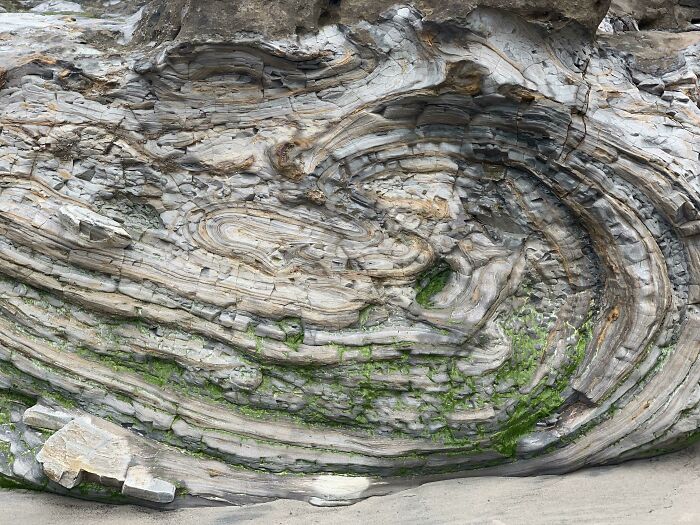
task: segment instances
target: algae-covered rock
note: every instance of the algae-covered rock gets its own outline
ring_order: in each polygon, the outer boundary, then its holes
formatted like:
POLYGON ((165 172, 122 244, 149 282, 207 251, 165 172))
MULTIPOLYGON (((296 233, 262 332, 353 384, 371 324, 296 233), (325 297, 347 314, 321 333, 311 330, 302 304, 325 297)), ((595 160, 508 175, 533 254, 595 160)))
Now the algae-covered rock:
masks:
POLYGON ((693 6, 608 2, 432 1, 399 4, 359 1, 280 2, 82 1, 72 13, 36 9, 42 2, 3 2, 0 30, 0 482, 71 495, 170 508, 184 505, 253 503, 290 497, 321 505, 341 505, 444 477, 557 473, 669 451, 696 440, 700 421, 700 187, 699 32, 691 31, 693 6))

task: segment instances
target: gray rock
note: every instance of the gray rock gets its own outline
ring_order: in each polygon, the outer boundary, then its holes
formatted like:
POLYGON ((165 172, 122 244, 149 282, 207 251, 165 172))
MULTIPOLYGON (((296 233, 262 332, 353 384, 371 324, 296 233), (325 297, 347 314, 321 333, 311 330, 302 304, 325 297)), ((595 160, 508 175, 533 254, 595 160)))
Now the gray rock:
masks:
POLYGON ((616 17, 628 17, 635 21, 643 29, 678 29, 683 30, 687 29, 692 20, 700 19, 700 3, 696 0, 611 0, 610 13, 616 17))
POLYGON ((60 0, 48 0, 30 9, 30 11, 38 13, 46 13, 48 12, 53 13, 57 12, 66 13, 76 13, 84 11, 79 3, 60 0))
POLYGON ((172 483, 153 477, 149 472, 147 468, 139 465, 136 465, 129 468, 124 482, 122 488, 122 494, 157 503, 169 503, 174 500, 176 488, 172 483))
POLYGON ((103 421, 89 416, 82 416, 71 421, 47 440, 37 455, 37 460, 41 463, 48 478, 68 489, 74 488, 82 482, 85 473, 100 480, 103 484, 120 486, 124 482, 131 459, 127 440, 121 436, 114 435, 103 421))
POLYGON ((663 81, 656 79, 651 78, 641 81, 638 85, 639 89, 659 96, 663 94, 665 90, 665 85, 663 81))
POLYGON ((29 13, 0 14, 0 383, 1 470, 13 479, 51 480, 46 489, 65 493, 86 480, 89 495, 118 490, 133 500, 169 508, 206 501, 239 505, 290 497, 321 505, 341 505, 406 488, 449 473, 475 475, 559 473, 679 447, 697 430, 700 410, 700 164, 700 51, 698 32, 682 31, 694 8, 657 2, 606 12, 607 2, 421 1, 406 6, 360 0, 336 2, 155 2, 124 1, 112 7, 90 0, 80 3, 90 16, 51 16, 29 13), (36 399, 61 408, 27 407, 36 399), (595 42, 592 32, 606 16, 595 42), (646 29, 669 26, 674 33, 646 29))
POLYGON ((24 424, 39 429, 54 430, 58 430, 75 418, 76 414, 48 407, 44 405, 39 404, 29 408, 23 413, 22 418, 24 424))
MULTIPOLYGON (((225 40, 251 33, 273 38, 316 31, 325 25, 338 23, 349 25, 365 20, 374 21, 385 11, 396 5, 394 1, 345 0, 341 1, 316 0, 309 2, 298 0, 281 0, 271 4, 262 0, 250 0, 242 4, 234 6, 218 0, 203 3, 190 0, 156 0, 146 7, 140 24, 135 33, 140 41, 171 39, 212 39, 225 40)), ((575 0, 564 2, 553 0, 472 0, 468 1, 418 0, 412 4, 424 13, 427 21, 460 25, 475 9, 484 7, 504 9, 551 29, 564 26, 573 22, 590 31, 595 30, 608 8, 610 0, 575 0)))

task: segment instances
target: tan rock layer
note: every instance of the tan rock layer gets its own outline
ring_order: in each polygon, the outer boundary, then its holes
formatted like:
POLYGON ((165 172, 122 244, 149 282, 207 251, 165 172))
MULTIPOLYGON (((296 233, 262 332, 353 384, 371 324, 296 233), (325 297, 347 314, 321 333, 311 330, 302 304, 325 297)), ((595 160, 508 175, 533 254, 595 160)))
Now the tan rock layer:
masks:
POLYGON ((542 31, 540 5, 436 6, 394 6, 368 22, 354 22, 362 2, 335 4, 316 33, 322 4, 295 9, 282 2, 263 17, 254 1, 224 14, 193 36, 213 8, 171 3, 156 16, 157 1, 142 13, 139 38, 155 39, 152 45, 126 43, 141 14, 122 24, 106 19, 1 13, 10 51, 0 55, 0 441, 0 475, 64 493, 124 498, 154 505, 196 504, 199 498, 236 504, 286 497, 337 505, 447 476, 560 472, 671 449, 696 437, 700 419, 700 195, 697 38, 675 38, 659 79, 647 51, 643 63, 615 48, 633 49, 630 35, 591 45, 568 20, 589 27, 602 2, 583 12, 576 3, 548 12, 551 32, 542 31), (299 36, 271 39, 293 21, 299 36), (260 22, 240 34, 243 20, 260 22))

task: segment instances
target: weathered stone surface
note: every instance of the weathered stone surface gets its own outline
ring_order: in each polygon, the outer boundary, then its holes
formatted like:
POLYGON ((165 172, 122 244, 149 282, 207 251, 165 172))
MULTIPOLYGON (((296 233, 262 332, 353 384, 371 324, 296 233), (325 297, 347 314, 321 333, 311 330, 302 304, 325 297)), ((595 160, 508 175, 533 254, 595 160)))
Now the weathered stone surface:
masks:
POLYGON ((49 430, 59 430, 77 416, 62 410, 58 410, 42 405, 36 405, 24 411, 22 417, 24 424, 35 428, 49 430))
POLYGON ((151 475, 146 467, 137 465, 129 468, 127 475, 122 487, 122 492, 124 495, 131 496, 141 499, 158 503, 169 503, 174 500, 176 488, 172 483, 156 478, 151 475))
POLYGON ((97 479, 103 484, 119 486, 124 482, 131 459, 127 440, 110 432, 108 427, 99 420, 84 415, 71 421, 47 440, 37 455, 37 459, 42 465, 45 473, 51 480, 70 490, 80 484, 86 474, 97 479))
POLYGON ((30 11, 40 13, 52 12, 53 13, 75 13, 80 12, 83 10, 81 5, 75 2, 59 0, 48 0, 30 9, 30 11))
POLYGON ((700 3, 696 0, 612 0, 609 15, 613 20, 629 20, 634 22, 627 26, 624 30, 653 29, 662 29, 687 30, 696 24, 700 23, 700 3))
POLYGON ((335 506, 447 476, 557 473, 677 448, 696 437, 700 423, 700 120, 698 80, 700 33, 636 31, 637 19, 615 20, 612 11, 594 43, 590 34, 604 14, 604 3, 448 2, 390 6, 381 2, 302 3, 238 3, 227 11, 220 3, 121 4, 119 17, 99 17, 107 7, 83 1, 88 16, 20 13, 0 14, 0 365, 1 475, 40 487, 45 471, 51 491, 134 498, 156 505, 200 504, 202 499, 241 505, 285 497, 335 506), (79 417, 67 422, 34 406, 37 401, 79 417), (49 438, 22 423, 28 424, 58 430, 49 438), (172 486, 184 495, 169 503, 172 486))
MULTIPOLYGON (((186 40, 203 40, 210 39, 225 40, 246 35, 261 35, 268 38, 287 37, 291 35, 312 32, 327 24, 339 24, 350 25, 366 20, 377 20, 387 9, 397 4, 392 0, 278 0, 274 2, 259 0, 232 3, 225 0, 212 0, 205 2, 190 0, 156 0, 147 6, 137 32, 138 38, 143 41, 186 40)), ((432 22, 462 25, 468 20, 470 14, 478 8, 492 8, 506 10, 550 29, 560 29, 574 23, 589 31, 594 30, 607 11, 610 0, 485 0, 416 0, 412 5, 420 11, 426 22, 432 22)))

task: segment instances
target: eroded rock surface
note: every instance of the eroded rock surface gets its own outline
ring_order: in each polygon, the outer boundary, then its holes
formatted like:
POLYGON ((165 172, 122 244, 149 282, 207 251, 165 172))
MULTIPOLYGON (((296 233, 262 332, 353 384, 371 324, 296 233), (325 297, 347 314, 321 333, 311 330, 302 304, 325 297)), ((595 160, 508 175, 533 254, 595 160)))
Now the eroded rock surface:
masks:
POLYGON ((36 2, 4 2, 0 22, 0 480, 75 495, 163 506, 295 498, 321 505, 340 505, 444 477, 562 472, 676 449, 697 438, 700 425, 700 119, 698 82, 700 33, 639 31, 636 17, 611 10, 595 39, 593 33, 608 9, 606 2, 362 2, 242 2, 227 10, 221 3, 173 2, 79 2, 83 13, 56 14, 36 2))
MULTIPOLYGON (((380 19, 386 10, 397 5, 393 0, 311 0, 278 0, 274 2, 255 0, 231 3, 225 0, 198 1, 194 0, 156 0, 146 7, 136 36, 143 41, 222 39, 258 35, 268 38, 283 37, 315 31, 328 24, 350 25, 380 19)), ((550 0, 418 0, 411 5, 420 12, 423 24, 432 22, 466 27, 471 13, 480 8, 503 9, 549 30, 575 27, 590 31, 594 30, 608 10, 610 0, 571 0, 566 2, 550 0)))
POLYGON ((627 24, 627 29, 667 29, 684 31, 700 28, 700 3, 696 0, 613 0, 609 14, 611 18, 627 24))

